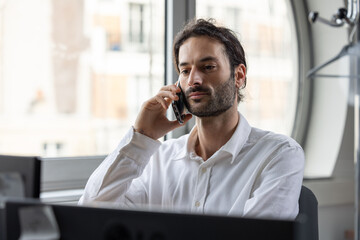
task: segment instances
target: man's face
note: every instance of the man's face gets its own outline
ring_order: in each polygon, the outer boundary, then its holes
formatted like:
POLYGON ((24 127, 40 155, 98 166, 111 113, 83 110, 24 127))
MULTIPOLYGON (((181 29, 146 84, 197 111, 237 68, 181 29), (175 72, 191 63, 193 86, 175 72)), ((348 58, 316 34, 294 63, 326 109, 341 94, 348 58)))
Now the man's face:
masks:
POLYGON ((232 107, 236 101, 237 91, 234 78, 230 71, 230 65, 223 46, 220 42, 206 37, 191 37, 183 43, 179 50, 179 65, 180 73, 179 80, 186 97, 186 106, 190 113, 196 116, 201 117, 217 116, 232 107))

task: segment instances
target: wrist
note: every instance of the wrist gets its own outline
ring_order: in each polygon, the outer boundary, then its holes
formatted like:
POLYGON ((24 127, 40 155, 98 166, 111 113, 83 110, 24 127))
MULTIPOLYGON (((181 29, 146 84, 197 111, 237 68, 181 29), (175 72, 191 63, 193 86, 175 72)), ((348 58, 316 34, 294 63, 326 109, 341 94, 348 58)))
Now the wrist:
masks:
POLYGON ((152 135, 148 133, 142 128, 137 127, 133 126, 134 132, 139 133, 155 140, 158 140, 152 136, 152 135))

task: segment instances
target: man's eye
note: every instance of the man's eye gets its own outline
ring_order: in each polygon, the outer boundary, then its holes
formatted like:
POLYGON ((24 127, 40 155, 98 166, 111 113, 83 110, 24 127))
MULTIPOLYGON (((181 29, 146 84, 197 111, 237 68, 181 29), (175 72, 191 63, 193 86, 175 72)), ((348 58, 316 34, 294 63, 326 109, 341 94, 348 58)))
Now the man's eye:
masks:
POLYGON ((181 74, 188 74, 190 72, 188 70, 184 69, 185 70, 181 70, 181 74))
POLYGON ((207 65, 203 68, 208 71, 211 70, 212 70, 216 67, 213 65, 207 65))

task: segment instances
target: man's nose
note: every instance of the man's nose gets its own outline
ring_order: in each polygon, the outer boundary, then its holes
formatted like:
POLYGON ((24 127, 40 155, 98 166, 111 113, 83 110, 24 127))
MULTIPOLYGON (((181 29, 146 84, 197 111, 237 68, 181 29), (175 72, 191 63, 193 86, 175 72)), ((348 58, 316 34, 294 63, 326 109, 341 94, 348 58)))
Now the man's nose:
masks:
POLYGON ((188 85, 190 86, 197 85, 201 85, 202 83, 202 75, 200 70, 195 67, 193 67, 189 75, 188 81, 188 85))

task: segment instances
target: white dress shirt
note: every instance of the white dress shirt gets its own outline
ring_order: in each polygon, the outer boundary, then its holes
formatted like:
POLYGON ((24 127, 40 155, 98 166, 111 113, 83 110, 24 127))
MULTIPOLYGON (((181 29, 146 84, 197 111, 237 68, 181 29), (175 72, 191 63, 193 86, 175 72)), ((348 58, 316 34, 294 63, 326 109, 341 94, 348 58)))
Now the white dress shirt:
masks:
POLYGON ((240 113, 239 123, 231 139, 209 158, 206 162, 194 152, 194 146, 197 130, 196 125, 190 133, 179 138, 168 140, 163 143, 145 136, 130 129, 121 141, 116 150, 105 159, 89 178, 79 204, 98 202, 114 202, 121 203, 127 206, 145 206, 183 212, 233 215, 243 217, 271 218, 282 219, 294 219, 298 213, 298 201, 302 183, 304 164, 304 154, 302 148, 292 138, 251 127, 240 113))

